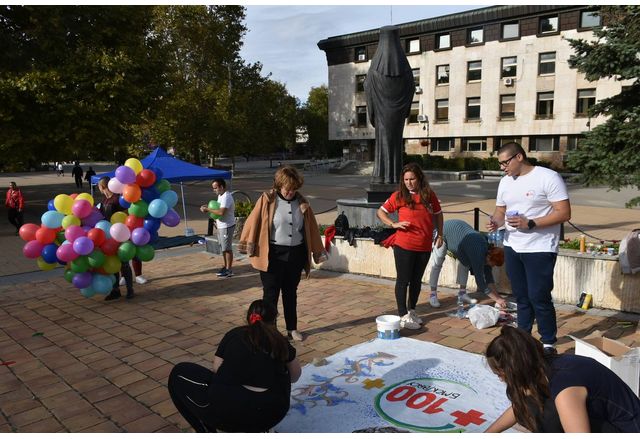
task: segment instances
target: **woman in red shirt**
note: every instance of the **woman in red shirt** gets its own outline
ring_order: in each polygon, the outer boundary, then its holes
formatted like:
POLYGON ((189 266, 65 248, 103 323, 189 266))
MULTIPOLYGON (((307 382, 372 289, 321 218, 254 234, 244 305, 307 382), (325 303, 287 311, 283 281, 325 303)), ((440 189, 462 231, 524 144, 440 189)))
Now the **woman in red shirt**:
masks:
POLYGON ((409 163, 402 168, 402 181, 399 185, 399 190, 393 193, 378 210, 377 214, 379 219, 385 224, 397 230, 393 248, 397 275, 395 290, 398 313, 401 318, 401 327, 409 329, 419 329, 422 321, 417 315, 415 309, 421 289, 423 275, 431 253, 434 230, 437 230, 436 247, 442 246, 443 215, 437 196, 432 190, 421 168, 415 163, 409 163), (398 221, 393 221, 388 215, 398 211, 398 221), (409 287, 409 296, 407 301, 407 287, 409 287))
POLYGON ((21 190, 17 188, 16 182, 11 181, 6 196, 5 205, 8 210, 8 221, 17 228, 15 234, 18 235, 20 229, 24 222, 23 218, 24 200, 21 190))

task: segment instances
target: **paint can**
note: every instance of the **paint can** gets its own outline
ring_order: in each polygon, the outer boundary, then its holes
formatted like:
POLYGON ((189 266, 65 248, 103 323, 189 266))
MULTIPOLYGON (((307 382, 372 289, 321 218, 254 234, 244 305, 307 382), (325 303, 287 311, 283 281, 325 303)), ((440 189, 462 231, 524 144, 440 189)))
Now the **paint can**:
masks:
POLYGON ((383 339, 395 339, 399 338, 400 322, 400 317, 393 315, 383 315, 376 318, 378 338, 383 339))

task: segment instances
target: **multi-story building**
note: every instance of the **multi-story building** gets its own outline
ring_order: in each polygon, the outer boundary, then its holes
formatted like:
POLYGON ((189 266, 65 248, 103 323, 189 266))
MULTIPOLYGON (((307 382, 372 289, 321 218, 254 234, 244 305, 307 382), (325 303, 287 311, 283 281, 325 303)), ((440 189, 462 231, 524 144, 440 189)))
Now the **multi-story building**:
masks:
MULTIPOLYGON (((619 93, 625 83, 610 79, 591 82, 567 64, 572 51, 567 39, 593 39, 592 29, 602 25, 601 18, 592 6, 495 6, 397 25, 408 60, 413 70, 416 87, 412 108, 404 130, 405 153, 488 157, 504 143, 514 140, 521 143, 530 156, 561 166, 569 150, 576 148, 583 133, 604 121, 604 117, 588 118, 587 110, 597 101, 619 93)), ((371 59, 376 51, 379 33, 377 29, 327 38, 317 44, 325 52, 328 62, 329 112, 329 139, 350 141, 349 156, 361 160, 371 160, 374 146, 374 129, 368 121, 364 83, 371 59)))

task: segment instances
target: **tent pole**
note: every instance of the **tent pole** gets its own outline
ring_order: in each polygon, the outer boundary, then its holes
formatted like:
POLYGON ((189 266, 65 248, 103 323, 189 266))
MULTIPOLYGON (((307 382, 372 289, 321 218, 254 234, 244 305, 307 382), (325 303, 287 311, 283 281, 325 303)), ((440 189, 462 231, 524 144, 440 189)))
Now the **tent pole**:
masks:
POLYGON ((183 186, 183 182, 181 180, 180 184, 182 203, 184 220, 185 222, 185 236, 191 236, 192 234, 193 233, 189 234, 188 221, 187 222, 186 208, 184 194, 183 186))

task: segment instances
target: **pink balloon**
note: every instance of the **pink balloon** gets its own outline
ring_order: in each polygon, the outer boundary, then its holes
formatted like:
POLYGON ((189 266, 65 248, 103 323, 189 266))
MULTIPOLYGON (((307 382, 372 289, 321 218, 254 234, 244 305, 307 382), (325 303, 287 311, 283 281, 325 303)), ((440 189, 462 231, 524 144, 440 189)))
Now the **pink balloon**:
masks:
POLYGON ((121 194, 124 188, 124 184, 121 182, 116 178, 111 178, 108 183, 108 187, 110 191, 117 194, 121 194))
POLYGON ((128 227, 123 223, 116 223, 111 226, 109 232, 112 238, 118 242, 122 242, 126 241, 131 237, 131 233, 128 227))
POLYGON ((82 219, 86 217, 91 214, 93 207, 89 201, 84 199, 75 200, 72 206, 72 213, 77 217, 82 219))
POLYGON ((65 237, 68 241, 72 243, 73 242, 78 238, 86 236, 86 233, 81 226, 73 225, 72 225, 65 230, 65 237))
POLYGON ((38 258, 41 254, 43 247, 44 249, 44 244, 43 244, 36 240, 33 240, 26 243, 23 248, 23 253, 25 257, 32 259, 38 258))
POLYGON ((56 252, 56 257, 60 260, 64 262, 70 262, 76 259, 79 255, 73 250, 73 246, 69 243, 66 243, 59 246, 56 252))

